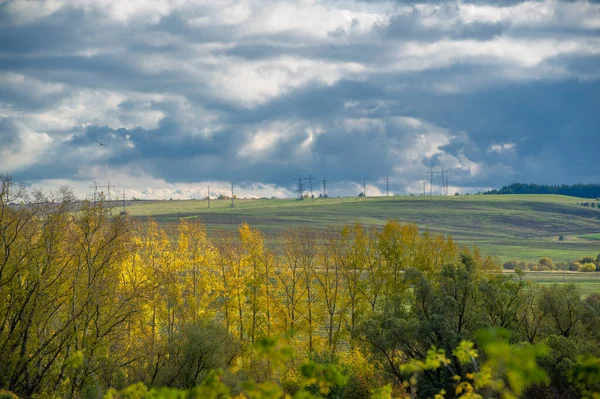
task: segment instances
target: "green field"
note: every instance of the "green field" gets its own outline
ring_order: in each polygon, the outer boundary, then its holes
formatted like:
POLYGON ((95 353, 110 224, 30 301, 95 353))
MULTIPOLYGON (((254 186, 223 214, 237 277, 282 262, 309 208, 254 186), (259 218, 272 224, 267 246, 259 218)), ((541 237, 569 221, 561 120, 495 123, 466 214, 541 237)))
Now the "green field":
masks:
POLYGON ((265 199, 237 200, 234 208, 230 208, 230 200, 212 200, 209 210, 206 201, 195 200, 181 201, 135 201, 127 210, 135 218, 152 217, 163 225, 181 218, 199 219, 205 224, 209 234, 217 230, 235 230, 243 221, 262 230, 270 244, 276 245, 281 232, 287 228, 306 227, 323 229, 348 223, 358 222, 373 226, 380 226, 390 219, 396 219, 408 223, 416 223, 420 228, 451 235, 463 245, 477 245, 484 254, 497 256, 504 260, 512 259, 534 261, 546 255, 557 261, 578 259, 584 256, 596 256, 600 251, 600 210, 577 205, 585 199, 553 195, 474 195, 450 197, 387 197, 310 199, 302 201, 290 199, 265 199))
MULTIPOLYGON (((583 298, 595 293, 600 293, 600 273, 568 272, 561 272, 556 271, 552 272, 526 272, 523 279, 544 285, 550 285, 556 283, 573 283, 578 285, 583 298)), ((505 273, 510 273, 512 272, 505 271, 505 273)))
POLYGON ((597 234, 592 234, 580 235, 579 238, 586 240, 596 241, 600 241, 600 233, 595 233, 597 234))

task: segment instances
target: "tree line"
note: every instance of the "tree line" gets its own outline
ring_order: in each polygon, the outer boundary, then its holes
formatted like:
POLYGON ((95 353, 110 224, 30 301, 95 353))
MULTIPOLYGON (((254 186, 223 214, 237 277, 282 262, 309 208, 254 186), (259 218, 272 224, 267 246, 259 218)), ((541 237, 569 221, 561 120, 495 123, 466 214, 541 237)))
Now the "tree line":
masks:
POLYGON ((554 194, 578 197, 583 198, 600 198, 600 184, 595 184, 553 185, 517 183, 514 183, 507 185, 498 190, 493 190, 482 193, 485 194, 554 194))
MULTIPOLYGON (((369 397, 385 386, 396 397, 460 396, 456 379, 462 384, 481 369, 463 353, 471 341, 488 362, 494 359, 493 347, 486 347, 478 332, 490 328, 506 332, 504 343, 514 350, 543 344, 551 349, 538 359, 544 378, 531 380, 547 383, 520 390, 509 384, 502 388, 487 377, 488 384, 468 383, 475 392, 508 392, 537 398, 540 394, 575 398, 583 392, 569 377, 582 361, 578 355, 599 355, 600 295, 582 299, 575 285, 539 287, 523 281, 518 274, 508 276, 493 272, 502 267, 495 259, 483 257, 477 249, 460 248, 451 237, 420 232, 416 226, 390 221, 379 231, 356 223, 328 231, 293 229, 284 234, 280 251, 266 248, 261 232, 245 224, 235 233, 220 233, 210 238, 199 221, 185 219, 168 228, 151 221, 138 223, 124 215, 112 215, 102 202, 78 203, 66 188, 50 195, 37 192, 29 194, 5 175, 0 182, 0 387, 23 397, 100 398, 111 388, 122 389, 138 382, 144 387, 167 387, 189 389, 215 380, 214 370, 223 370, 217 380, 232 393, 252 397, 248 382, 277 381, 283 393, 295 394, 320 380, 313 375, 332 376, 340 370, 346 375, 343 385, 336 376, 325 392, 313 387, 313 393, 327 397, 369 397), (272 337, 296 354, 282 360, 286 366, 278 370, 273 359, 263 359, 256 350, 272 337)), ((595 386, 586 380, 585 390, 595 386)))
POLYGON ((551 270, 562 271, 593 272, 600 272, 600 253, 595 258, 587 256, 580 259, 568 262, 561 261, 559 262, 554 262, 550 257, 542 257, 537 263, 533 262, 518 261, 513 259, 508 261, 503 264, 503 268, 507 270, 516 270, 547 271, 553 271, 551 270))

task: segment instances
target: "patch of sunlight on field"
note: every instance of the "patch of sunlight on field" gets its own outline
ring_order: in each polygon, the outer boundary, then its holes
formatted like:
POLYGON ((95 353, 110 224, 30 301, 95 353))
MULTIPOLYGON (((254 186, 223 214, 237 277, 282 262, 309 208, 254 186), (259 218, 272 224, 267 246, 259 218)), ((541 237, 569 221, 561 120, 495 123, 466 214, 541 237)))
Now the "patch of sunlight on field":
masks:
POLYGON ((600 233, 596 233, 594 234, 590 234, 580 235, 577 237, 585 240, 600 241, 600 233))

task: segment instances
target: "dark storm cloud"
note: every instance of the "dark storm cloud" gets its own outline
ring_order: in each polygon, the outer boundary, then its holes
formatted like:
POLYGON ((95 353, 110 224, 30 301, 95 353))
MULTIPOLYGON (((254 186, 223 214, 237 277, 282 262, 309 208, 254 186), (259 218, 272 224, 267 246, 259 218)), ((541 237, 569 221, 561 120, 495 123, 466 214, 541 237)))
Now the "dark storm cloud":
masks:
POLYGON ((272 119, 302 119, 318 121, 326 121, 337 116, 344 111, 344 103, 350 101, 368 101, 372 99, 380 99, 384 94, 383 88, 375 86, 368 82, 360 82, 343 80, 332 86, 309 86, 300 92, 292 93, 280 97, 250 110, 237 110, 229 116, 231 122, 239 124, 253 124, 272 119))
POLYGON ((297 2, 250 4, 248 9, 227 9, 240 4, 211 4, 155 9, 153 3, 143 4, 129 16, 118 10, 119 3, 82 8, 70 4, 41 16, 14 14, 15 1, 0 4, 0 140, 3 150, 10 148, 38 158, 14 171, 16 177, 32 181, 45 179, 86 180, 86 169, 100 167, 142 171, 168 182, 190 183, 207 180, 269 183, 287 187, 298 174, 323 174, 333 181, 358 181, 367 176, 372 182, 391 173, 396 190, 407 192, 429 167, 454 168, 454 182, 463 187, 493 187, 515 180, 565 183, 599 179, 589 164, 600 145, 597 105, 600 101, 597 66, 600 62, 596 3, 534 3, 474 0, 460 3, 445 1, 348 1, 350 17, 340 18, 330 10, 344 5, 337 1, 324 1, 314 8, 314 21, 270 17, 269 9, 284 5, 277 13, 294 13, 297 2), (40 153, 23 135, 23 128, 50 137, 48 148, 40 153), (96 140, 109 146, 99 149, 96 140), (463 9, 484 5, 486 9, 463 9))

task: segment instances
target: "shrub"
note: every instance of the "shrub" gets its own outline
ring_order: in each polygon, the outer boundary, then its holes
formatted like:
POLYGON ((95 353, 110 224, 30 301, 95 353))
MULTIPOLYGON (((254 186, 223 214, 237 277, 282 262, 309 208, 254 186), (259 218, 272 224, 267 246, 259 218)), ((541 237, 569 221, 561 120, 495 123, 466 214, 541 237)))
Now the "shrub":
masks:
POLYGON ((572 271, 580 271, 580 270, 582 266, 580 262, 574 261, 576 262, 571 262, 569 265, 569 270, 572 271))
POLYGON ((583 264, 580 270, 580 271, 585 272, 592 272, 596 271, 596 265, 593 263, 586 263, 584 264, 583 264))
POLYGON ((554 270, 568 270, 568 265, 566 262, 562 261, 554 264, 554 270))
POLYGON ((515 260, 510 260, 506 262, 505 262, 503 266, 504 269, 509 270, 514 270, 518 268, 519 268, 519 262, 515 260))
POLYGON ((547 257, 544 257, 540 259, 538 263, 538 269, 541 270, 553 270, 554 266, 553 260, 551 258, 547 257))

